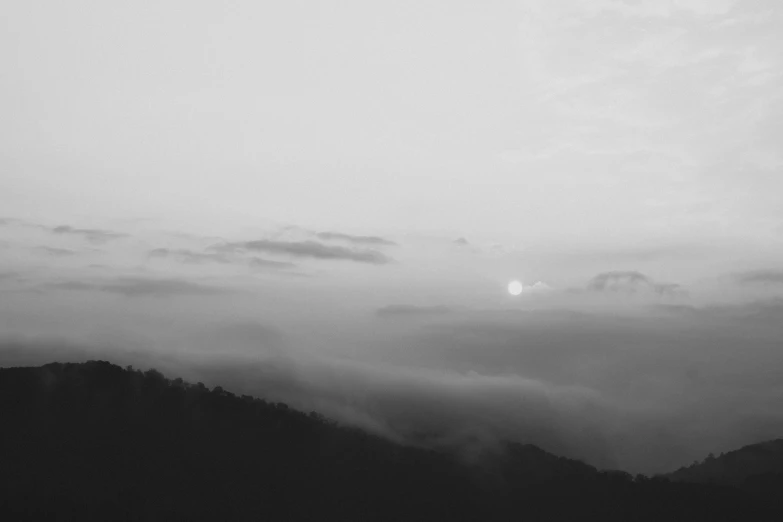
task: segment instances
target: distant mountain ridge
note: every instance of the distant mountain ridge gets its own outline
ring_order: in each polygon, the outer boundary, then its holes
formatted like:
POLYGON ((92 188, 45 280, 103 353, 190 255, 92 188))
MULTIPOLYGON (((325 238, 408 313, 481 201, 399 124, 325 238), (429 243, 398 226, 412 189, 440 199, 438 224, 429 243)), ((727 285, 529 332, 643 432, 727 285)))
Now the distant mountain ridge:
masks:
POLYGON ((143 372, 100 361, 81 363, 53 363, 38 367, 0 369, 0 520, 167 520, 278 520, 405 521, 514 520, 537 521, 584 520, 620 521, 699 520, 782 520, 783 507, 773 503, 770 491, 751 492, 729 486, 673 483, 665 478, 632 477, 625 472, 601 472, 581 462, 556 456, 530 445, 512 444, 470 465, 451 454, 402 446, 354 428, 341 427, 316 413, 307 414, 276 403, 176 379, 168 379, 154 369, 143 372))
POLYGON ((745 446, 739 449, 722 454, 717 457, 711 454, 701 462, 695 462, 691 466, 683 467, 665 476, 675 481, 728 484, 739 486, 745 484, 749 481, 758 483, 758 477, 764 477, 764 480, 771 480, 777 475, 783 487, 783 439, 772 440, 745 446))

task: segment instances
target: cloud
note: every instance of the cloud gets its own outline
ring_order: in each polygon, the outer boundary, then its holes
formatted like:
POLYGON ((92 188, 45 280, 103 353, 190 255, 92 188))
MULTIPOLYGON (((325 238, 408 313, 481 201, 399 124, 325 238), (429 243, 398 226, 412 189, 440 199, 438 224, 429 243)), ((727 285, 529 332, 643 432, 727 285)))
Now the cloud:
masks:
POLYGON ((582 257, 595 258, 609 262, 632 263, 686 259, 703 259, 722 253, 727 246, 693 240, 687 243, 675 242, 652 246, 639 247, 603 248, 579 251, 574 253, 582 257))
POLYGON ((0 218, 0 226, 8 226, 12 225, 25 226, 31 226, 32 224, 26 221, 19 219, 15 218, 11 218, 5 217, 7 218, 0 218))
POLYGON ((461 237, 453 241, 453 243, 459 245, 464 246, 469 245, 469 242, 463 237, 461 237))
POLYGON ((101 290, 107 292, 116 293, 128 296, 156 296, 160 297, 171 296, 183 296, 214 295, 227 293, 227 289, 208 286, 188 281, 175 279, 155 279, 133 278, 124 278, 112 284, 102 286, 101 290))
POLYGON ((639 284, 650 284, 649 278, 640 272, 632 271, 611 271, 596 275, 588 284, 588 289, 598 291, 614 290, 618 288, 622 289, 628 286, 633 286, 639 284))
POLYGON ((125 277, 109 283, 100 283, 77 281, 71 281, 49 284, 49 288, 64 290, 87 291, 98 291, 123 295, 130 297, 142 297, 147 296, 160 297, 183 296, 215 295, 227 293, 229 289, 208 286, 193 282, 176 279, 154 279, 131 277, 125 277))
MULTIPOLYGON (((420 367, 447 368, 454 378, 443 381, 469 383, 471 375, 479 383, 503 382, 508 396, 482 397, 484 411, 463 405, 464 397, 457 393, 439 403, 443 410, 433 418, 461 418, 459 425, 487 429, 497 437, 533 442, 558 452, 578 455, 596 465, 617 465, 647 472, 677 467, 708 447, 725 447, 764 439, 783 425, 783 419, 774 408, 779 396, 774 370, 781 361, 781 354, 772 348, 780 337, 783 305, 772 303, 749 306, 689 310, 688 315, 671 311, 644 317, 620 317, 598 314, 569 315, 556 310, 462 315, 459 321, 444 322, 432 327, 412 341, 420 367), (527 402, 529 394, 543 393, 553 411, 535 414, 504 412, 503 400, 511 401, 516 388, 520 402, 527 402), (560 391, 573 390, 572 400, 584 399, 591 409, 590 413, 570 410, 562 416, 554 411, 569 407, 560 391), (756 418, 760 426, 766 418, 767 428, 743 431, 736 423, 746 415, 756 418), (573 431, 585 422, 591 440, 580 443, 573 431), (545 440, 548 433, 562 445, 558 448, 545 440), (748 413, 748 404, 754 404, 753 414, 748 413), (496 420, 506 414, 508 423, 496 420)), ((425 425, 433 411, 407 422, 425 425)), ((442 389, 421 401, 438 403, 442 389)), ((419 408, 411 396, 411 409, 411 415, 419 408)), ((481 385, 471 393, 487 393, 481 385)), ((444 421, 442 435, 446 436, 449 424, 444 421)), ((386 409, 370 410, 382 417, 386 409)))
POLYGON ((26 220, 15 218, 5 217, 0 219, 0 226, 10 226, 29 228, 42 228, 47 229, 47 227, 44 227, 37 223, 31 222, 26 220))
POLYGON ((282 355, 287 344, 285 333, 273 325, 255 321, 238 321, 214 328, 205 328, 197 333, 205 342, 209 346, 208 353, 214 353, 218 350, 222 353, 232 352, 241 354, 243 350, 260 351, 282 355))
MULTIPOLYGON (((186 249, 179 249, 157 248, 149 251, 148 255, 153 258, 165 258, 172 259, 189 264, 215 263, 226 264, 238 261, 220 252, 198 252, 186 249)), ((251 268, 262 269, 284 269, 296 267, 296 264, 290 262, 270 260, 257 257, 251 257, 247 263, 251 268)))
POLYGON ((334 232, 320 232, 315 235, 320 239, 327 241, 333 240, 342 241, 346 241, 354 244, 375 245, 388 245, 386 246, 396 245, 395 242, 376 236, 358 236, 334 232))
POLYGON ((621 16, 635 18, 669 18, 682 12, 686 12, 693 16, 697 17, 726 14, 734 4, 734 0, 676 0, 669 2, 659 2, 655 0, 602 0, 593 2, 577 2, 565 3, 566 7, 560 8, 579 12, 585 15, 592 16, 602 13, 615 13, 621 16))
POLYGON ((295 268, 296 264, 290 262, 286 262, 270 260, 256 257, 250 259, 249 264, 252 268, 267 269, 278 269, 295 268))
POLYGON ((5 368, 21 366, 42 365, 57 361, 79 362, 90 359, 91 351, 82 346, 62 340, 39 339, 21 336, 5 336, 0 336, 0 366, 5 368))
POLYGON ((523 287, 523 291, 526 293, 546 293, 552 291, 552 287, 542 281, 538 281, 532 285, 523 287))
MULTIPOLYGON (((188 311, 188 320, 199 323, 181 343, 172 332, 182 335, 184 322, 160 322, 158 313, 149 323, 138 313, 129 329, 138 337, 140 330, 157 340, 148 344, 118 343, 115 333, 83 346, 116 347, 93 356, 121 364, 157 368, 166 374, 282 402, 304 411, 316 410, 345 424, 353 424, 405 443, 470 452, 492 447, 504 440, 535 444, 553 453, 583 459, 592 465, 648 473, 670 471, 711 451, 719 452, 776 436, 783 427, 780 411, 779 371, 783 355, 777 348, 783 331, 783 302, 731 307, 689 308, 689 313, 653 308, 646 316, 593 313, 571 313, 563 310, 465 311, 418 330, 388 322, 381 337, 375 324, 366 333, 393 348, 374 359, 378 346, 364 341, 361 359, 335 355, 351 337, 332 338, 324 331, 315 333, 314 351, 299 350, 306 331, 297 320, 285 325, 270 317, 263 325, 231 315, 226 323, 203 321, 188 311)), ((39 347, 31 345, 11 347, 17 363, 83 360, 82 354, 51 348, 48 360, 35 359, 39 347)), ((40 310, 29 326, 36 335, 47 335, 50 321, 41 321, 40 310)), ((324 328, 348 332, 351 324, 331 321, 324 328)), ((116 321, 127 325, 129 307, 124 304, 116 321)), ((0 338, 0 364, 6 359, 0 338)), ((90 307, 90 318, 104 311, 90 307)), ((151 302, 138 305, 149 311, 151 302)))
POLYGON ((200 264, 205 262, 228 263, 229 261, 225 256, 218 253, 203 253, 185 249, 178 249, 174 250, 165 248, 157 248, 149 251, 148 256, 155 258, 170 258, 184 263, 195 264, 200 264))
POLYGON ((783 271, 779 270, 773 270, 759 270, 744 272, 734 275, 737 281, 742 284, 783 284, 783 271))
POLYGON ((376 314, 380 317, 412 317, 421 316, 442 315, 451 313, 455 310, 446 306, 425 306, 403 305, 390 305, 377 309, 376 314))
POLYGON ((368 249, 352 249, 340 246, 325 245, 314 241, 297 241, 293 242, 270 240, 258 240, 254 241, 227 243, 211 247, 221 251, 255 251, 286 255, 297 257, 327 260, 348 260, 356 262, 372 264, 385 264, 391 262, 390 258, 379 251, 368 249))
POLYGON ((58 226, 51 229, 52 232, 56 234, 66 235, 73 235, 80 236, 93 243, 102 243, 113 240, 127 237, 127 234, 98 229, 82 229, 69 226, 58 226))
POLYGON ((88 291, 93 290, 100 290, 100 286, 95 284, 78 281, 66 281, 64 282, 54 283, 47 285, 47 287, 60 290, 88 291))
POLYGON ((652 279, 638 271, 607 271, 599 274, 592 278, 587 286, 588 290, 596 292, 619 292, 634 293, 640 290, 651 290, 659 295, 676 296, 682 295, 685 293, 679 284, 665 283, 655 283, 652 279))
POLYGON ((316 399, 314 403, 330 413, 388 437, 406 443, 473 453, 493 448, 505 441, 517 440, 528 441, 561 455, 583 455, 582 450, 589 448, 590 460, 610 464, 606 449, 594 442, 596 426, 605 415, 600 398, 589 390, 565 386, 553 386, 543 382, 514 375, 485 375, 472 371, 466 373, 425 369, 402 368, 346 362, 314 362, 300 364, 295 370, 307 378, 304 385, 316 399), (365 394, 357 395, 356 390, 366 390, 365 394))
POLYGON ((43 253, 50 255, 54 257, 67 257, 72 256, 78 253, 74 250, 70 249, 51 247, 45 246, 41 246, 36 248, 37 251, 43 253))
POLYGON ((683 296, 687 295, 687 291, 682 288, 681 285, 673 283, 666 284, 654 284, 653 287, 654 291, 660 295, 673 296, 683 296))

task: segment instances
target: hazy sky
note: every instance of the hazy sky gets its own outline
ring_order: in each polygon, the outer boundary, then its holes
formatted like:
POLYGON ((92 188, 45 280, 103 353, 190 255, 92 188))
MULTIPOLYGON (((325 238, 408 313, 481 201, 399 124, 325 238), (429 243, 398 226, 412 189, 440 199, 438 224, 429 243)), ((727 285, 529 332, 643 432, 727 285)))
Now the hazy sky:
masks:
POLYGON ((404 439, 427 429, 476 438, 530 440, 594 463, 650 471, 782 432, 782 400, 769 369, 782 363, 783 285, 783 16, 776 0, 316 1, 10 1, 0 25, 0 331, 10 360, 67 344, 197 377, 274 395, 404 439), (511 279, 521 279, 525 292, 514 299, 504 289, 511 279), (451 418, 433 417, 432 411, 455 412, 451 418))

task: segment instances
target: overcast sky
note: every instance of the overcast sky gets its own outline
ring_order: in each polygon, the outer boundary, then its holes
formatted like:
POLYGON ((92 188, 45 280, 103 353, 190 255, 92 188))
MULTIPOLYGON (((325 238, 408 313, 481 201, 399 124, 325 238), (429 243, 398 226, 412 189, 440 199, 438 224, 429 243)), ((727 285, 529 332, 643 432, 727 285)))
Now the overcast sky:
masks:
POLYGON ((654 472, 781 432, 783 400, 769 369, 783 362, 783 306, 783 45, 781 8, 776 0, 314 1, 270 2, 11 0, 0 25, 0 331, 8 361, 27 362, 87 350, 237 387, 275 396, 405 440, 422 431, 440 432, 444 440, 529 440, 600 465, 654 472), (523 285, 522 296, 508 296, 506 285, 517 278, 523 285), (432 411, 451 403, 453 415, 433 420, 432 411))

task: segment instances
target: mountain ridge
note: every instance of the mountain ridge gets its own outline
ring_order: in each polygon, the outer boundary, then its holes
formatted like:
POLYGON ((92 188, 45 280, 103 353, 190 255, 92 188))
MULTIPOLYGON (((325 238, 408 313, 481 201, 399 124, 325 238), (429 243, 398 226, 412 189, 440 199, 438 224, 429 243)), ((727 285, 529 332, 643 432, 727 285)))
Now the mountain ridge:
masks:
POLYGON ((745 484, 755 477, 764 476, 768 479, 772 479, 777 475, 783 487, 783 438, 770 440, 744 446, 738 449, 723 453, 716 457, 712 452, 702 462, 695 462, 689 466, 684 466, 665 475, 673 481, 728 484, 738 486, 745 484))
POLYGON ((165 377, 153 368, 144 372, 102 361, 79 363, 52 363, 38 367, 0 368, 0 413, 5 422, 0 434, 0 515, 9 520, 325 520, 560 520, 578 517, 585 520, 766 520, 761 494, 723 485, 676 483, 662 477, 633 477, 622 471, 600 471, 586 464, 547 453, 536 446, 510 443, 494 454, 470 464, 447 453, 396 444, 356 428, 342 426, 314 412, 307 413, 261 399, 165 377))

